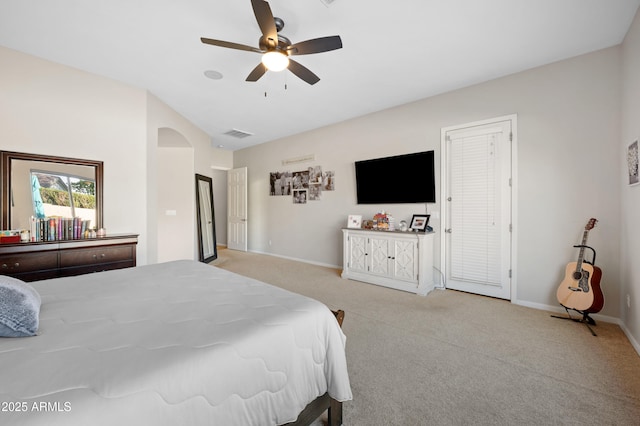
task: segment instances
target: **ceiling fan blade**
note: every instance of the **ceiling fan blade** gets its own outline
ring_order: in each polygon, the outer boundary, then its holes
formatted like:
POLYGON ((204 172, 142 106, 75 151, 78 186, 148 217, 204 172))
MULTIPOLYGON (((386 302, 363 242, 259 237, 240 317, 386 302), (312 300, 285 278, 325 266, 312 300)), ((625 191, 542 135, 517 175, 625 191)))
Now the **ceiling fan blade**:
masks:
POLYGON ((290 55, 301 55, 319 53, 343 48, 340 36, 328 36, 304 41, 290 45, 287 49, 290 55))
POLYGON ((202 43, 228 48, 234 49, 254 52, 259 53, 263 53, 265 52, 257 48, 241 44, 230 42, 213 39, 206 38, 202 37, 201 39, 202 43))
POLYGON ((308 69, 299 63, 289 58, 289 64, 288 69, 297 76, 309 84, 312 85, 320 81, 320 78, 308 69))
POLYGON ((263 65, 261 61, 252 71, 248 76, 245 81, 253 82, 257 81, 259 79, 266 73, 267 69, 264 65, 263 65))
POLYGON ((270 47, 275 48, 278 44, 278 37, 274 17, 268 3, 262 0, 251 0, 252 5, 255 17, 262 33, 265 39, 268 43, 270 47))

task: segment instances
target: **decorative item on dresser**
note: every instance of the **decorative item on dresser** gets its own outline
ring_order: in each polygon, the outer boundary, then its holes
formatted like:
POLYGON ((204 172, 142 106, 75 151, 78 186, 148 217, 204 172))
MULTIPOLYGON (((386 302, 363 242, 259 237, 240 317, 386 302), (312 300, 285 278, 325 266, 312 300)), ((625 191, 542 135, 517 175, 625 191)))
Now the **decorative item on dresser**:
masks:
POLYGON ((137 234, 114 234, 103 237, 88 239, 25 243, 0 244, 0 275, 7 275, 26 281, 30 281, 83 274, 108 270, 132 267, 136 266, 136 258, 137 234))
POLYGON ((434 289, 433 272, 433 232, 410 233, 399 231, 388 231, 353 229, 342 229, 343 235, 343 267, 342 278, 351 279, 425 295, 434 289))

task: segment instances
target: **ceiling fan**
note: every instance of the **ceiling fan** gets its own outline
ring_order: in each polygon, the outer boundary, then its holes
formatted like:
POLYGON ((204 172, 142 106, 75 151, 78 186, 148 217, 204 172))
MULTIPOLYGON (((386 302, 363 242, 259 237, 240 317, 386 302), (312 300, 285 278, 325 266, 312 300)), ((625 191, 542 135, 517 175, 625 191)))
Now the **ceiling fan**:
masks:
POLYGON ((253 10, 262 34, 258 42, 259 48, 236 43, 201 37, 202 43, 234 49, 254 52, 263 54, 262 60, 251 72, 245 80, 255 82, 265 74, 267 70, 280 71, 287 68, 298 77, 311 85, 316 83, 321 79, 304 66, 288 57, 295 55, 304 55, 324 52, 342 48, 342 42, 340 36, 331 36, 312 39, 293 44, 289 39, 277 33, 284 27, 284 20, 274 17, 268 2, 261 0, 251 0, 253 10))

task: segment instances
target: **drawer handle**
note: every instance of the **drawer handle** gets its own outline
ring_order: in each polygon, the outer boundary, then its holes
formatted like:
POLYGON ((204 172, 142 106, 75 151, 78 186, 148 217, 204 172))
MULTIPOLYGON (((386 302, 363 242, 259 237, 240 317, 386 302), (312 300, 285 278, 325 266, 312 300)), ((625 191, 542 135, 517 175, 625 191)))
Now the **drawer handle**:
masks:
POLYGON ((19 267, 20 266, 19 262, 17 262, 12 266, 14 267, 11 267, 5 263, 2 264, 2 269, 15 269, 19 267))

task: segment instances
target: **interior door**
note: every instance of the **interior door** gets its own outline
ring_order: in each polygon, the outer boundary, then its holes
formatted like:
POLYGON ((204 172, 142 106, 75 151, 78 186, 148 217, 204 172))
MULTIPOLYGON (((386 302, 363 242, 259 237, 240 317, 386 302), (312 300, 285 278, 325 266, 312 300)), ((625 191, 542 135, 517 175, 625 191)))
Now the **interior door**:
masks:
POLYGON ((514 117, 498 121, 489 121, 443 129, 443 148, 445 168, 443 172, 444 190, 443 203, 444 215, 443 227, 444 233, 445 273, 446 287, 478 294, 511 300, 512 202, 512 145, 514 117))
POLYGON ((243 168, 233 169, 228 171, 228 226, 227 245, 229 249, 247 251, 247 177, 247 167, 243 168))

